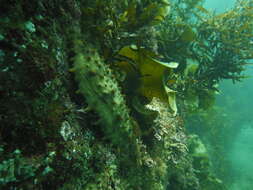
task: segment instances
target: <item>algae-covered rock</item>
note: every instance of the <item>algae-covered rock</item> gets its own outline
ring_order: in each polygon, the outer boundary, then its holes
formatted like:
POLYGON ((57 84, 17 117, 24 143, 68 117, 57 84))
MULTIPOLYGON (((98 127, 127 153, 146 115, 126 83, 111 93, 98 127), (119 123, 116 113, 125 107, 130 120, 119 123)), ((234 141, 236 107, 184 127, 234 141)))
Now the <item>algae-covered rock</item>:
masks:
MULTIPOLYGON (((215 17, 218 23, 225 23, 229 30, 222 28, 220 24, 217 31, 212 29, 216 22, 211 19, 203 20, 196 17, 190 20, 188 15, 194 15, 194 13, 204 12, 200 2, 186 1, 176 6, 174 1, 154 0, 120 0, 103 1, 103 0, 1 1, 0 7, 0 189, 105 189, 144 190, 180 189, 204 189, 204 187, 222 184, 209 173, 209 160, 200 141, 187 144, 187 136, 184 128, 183 114, 188 114, 183 103, 189 98, 201 108, 211 104, 217 82, 223 78, 239 79, 243 64, 242 56, 250 58, 250 48, 247 43, 245 52, 237 51, 241 44, 235 44, 236 47, 225 51, 226 48, 220 49, 228 59, 233 51, 230 61, 236 61, 228 64, 220 56, 211 50, 216 48, 207 48, 207 39, 211 36, 214 44, 213 33, 222 36, 217 47, 225 47, 228 37, 226 31, 230 31, 226 20, 229 20, 228 15, 233 15, 233 19, 238 20, 237 14, 233 12, 215 17), (198 67, 193 68, 187 67, 187 60, 191 59, 198 63, 198 67), (222 72, 212 72, 220 69, 222 72)), ((238 27, 249 35, 248 25, 238 27)), ((245 9, 245 14, 250 14, 250 9, 245 9)), ((232 41, 227 42, 231 45, 232 41)))
POLYGON ((188 141, 189 150, 193 160, 193 167, 196 171, 197 178, 199 179, 200 187, 200 189, 207 190, 217 189, 221 190, 225 190, 226 188, 222 181, 215 176, 212 171, 211 162, 209 158, 208 152, 205 146, 201 140, 197 135, 190 135, 188 141))

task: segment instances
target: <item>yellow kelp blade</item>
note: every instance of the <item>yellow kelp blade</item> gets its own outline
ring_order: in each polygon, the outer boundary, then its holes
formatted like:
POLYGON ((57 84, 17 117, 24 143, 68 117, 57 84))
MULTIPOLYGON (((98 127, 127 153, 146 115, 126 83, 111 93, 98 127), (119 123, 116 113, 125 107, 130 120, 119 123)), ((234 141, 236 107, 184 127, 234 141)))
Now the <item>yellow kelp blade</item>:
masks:
POLYGON ((177 114, 177 110, 178 112, 176 102, 176 91, 173 90, 169 88, 165 85, 164 87, 168 97, 169 105, 172 111, 173 111, 173 115, 176 116, 177 114))
POLYGON ((153 58, 151 58, 153 61, 159 64, 169 68, 177 68, 179 64, 176 62, 165 62, 159 61, 153 58))
POLYGON ((135 66, 130 65, 132 64, 126 61, 119 61, 114 64, 117 65, 117 67, 118 67, 125 72, 127 73, 125 74, 129 74, 137 72, 136 71, 134 67, 135 66))
POLYGON ((124 56, 133 60, 134 61, 135 61, 139 58, 139 54, 137 50, 135 50, 132 48, 130 47, 132 46, 126 46, 121 49, 120 50, 118 53, 118 55, 123 56, 124 56))
POLYGON ((130 76, 133 75, 139 74, 138 65, 137 67, 136 60, 137 60, 139 56, 137 51, 132 49, 131 46, 126 46, 122 48, 115 57, 115 58, 120 61, 115 62, 115 65, 125 72, 126 72, 126 74, 130 76))
POLYGON ((167 62, 158 61, 158 60, 146 55, 147 54, 143 54, 141 57, 139 64, 140 72, 143 77, 142 80, 143 85, 146 86, 154 88, 158 87, 163 86, 163 77, 165 70, 170 70, 178 67, 178 63, 174 62, 167 63, 167 62))
MULTIPOLYGON (((159 80, 154 81, 147 79, 144 79, 144 76, 141 80, 141 84, 139 88, 138 87, 138 92, 143 96, 144 96, 149 100, 151 101, 153 97, 156 97, 160 99, 161 101, 166 102, 167 102, 167 95, 164 89, 159 80)), ((148 78, 148 76, 146 77, 148 78)))
MULTIPOLYGON (((132 60, 136 63, 136 66, 139 71, 141 76, 140 80, 141 84, 138 89, 138 92, 150 100, 154 97, 158 98, 164 102, 169 102, 170 107, 175 115, 177 114, 176 97, 176 91, 172 90, 165 85, 163 79, 164 75, 168 70, 167 74, 169 75, 171 69, 177 68, 179 64, 176 62, 163 62, 153 58, 158 56, 153 52, 146 49, 134 49, 129 46, 121 48, 118 54, 122 56, 126 57, 132 60)), ((129 69, 123 69, 125 70, 132 71, 129 69)))
POLYGON ((167 97, 163 87, 163 84, 162 77, 164 73, 165 69, 167 69, 167 67, 158 63, 151 58, 147 56, 141 56, 140 59, 139 65, 141 76, 142 76, 141 81, 141 87, 139 88, 139 92, 150 100, 152 100, 153 97, 156 97, 160 99, 165 102, 166 102, 167 97))
POLYGON ((143 77, 141 80, 142 84, 140 88, 139 87, 139 92, 146 97, 151 100, 154 96, 158 98, 162 101, 167 103, 168 101, 170 107, 173 112, 173 116, 177 114, 176 95, 176 91, 173 90, 167 87, 164 83, 163 78, 167 70, 167 74, 169 75, 171 69, 176 68, 179 64, 175 62, 168 63, 159 61, 153 58, 146 58, 146 61, 140 66, 141 72, 143 76, 147 75, 147 77, 143 77))
POLYGON ((155 61, 151 58, 147 56, 143 55, 140 60, 141 60, 139 64, 140 72, 143 77, 142 76, 142 81, 143 85, 149 88, 159 88, 161 85, 162 87, 162 77, 164 73, 164 72, 167 68, 167 67, 155 61))

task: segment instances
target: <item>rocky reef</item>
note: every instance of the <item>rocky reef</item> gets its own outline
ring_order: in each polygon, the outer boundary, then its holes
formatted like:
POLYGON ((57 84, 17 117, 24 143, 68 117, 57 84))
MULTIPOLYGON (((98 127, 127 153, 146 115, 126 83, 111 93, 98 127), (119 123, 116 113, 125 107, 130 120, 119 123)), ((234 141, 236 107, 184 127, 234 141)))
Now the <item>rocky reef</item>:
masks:
POLYGON ((252 9, 250 2, 239 4, 233 11, 215 17, 201 6, 202 1, 184 1, 180 4, 175 0, 168 1, 164 0, 112 0, 108 1, 98 0, 7 1, 2 0, 0 10, 0 182, 0 189, 63 189, 112 190, 116 189, 139 190, 163 190, 167 189, 194 190, 225 189, 221 181, 212 174, 207 152, 199 152, 197 147, 201 145, 201 141, 195 136, 188 135, 184 127, 184 116, 199 109, 207 109, 212 105, 218 82, 225 78, 236 80, 242 79, 241 71, 249 58, 253 56, 251 43, 245 40, 245 36, 251 35, 252 20, 248 19, 252 9), (233 26, 240 30, 234 42, 229 36, 233 26), (229 61, 225 61, 221 54, 226 55, 229 61), (241 20, 245 20, 243 25, 236 24, 241 20), (243 43, 245 49, 240 49, 243 43))

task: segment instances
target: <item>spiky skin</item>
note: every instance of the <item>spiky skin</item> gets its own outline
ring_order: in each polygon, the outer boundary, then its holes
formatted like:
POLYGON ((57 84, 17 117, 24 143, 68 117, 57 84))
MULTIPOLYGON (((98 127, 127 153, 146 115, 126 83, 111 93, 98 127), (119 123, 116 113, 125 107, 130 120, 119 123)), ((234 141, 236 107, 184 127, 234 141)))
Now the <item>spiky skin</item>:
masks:
POLYGON ((75 75, 75 79, 78 83, 79 87, 78 93, 81 93, 85 98, 89 106, 97 112, 101 118, 101 124, 106 132, 110 137, 113 144, 122 146, 126 146, 126 142, 130 143, 130 142, 133 137, 133 121, 130 117, 128 108, 126 107, 126 103, 120 91, 119 85, 113 76, 111 69, 107 65, 103 63, 95 48, 92 47, 87 44, 83 45, 81 41, 75 42, 75 50, 76 54, 73 59, 74 65, 73 69, 71 69, 75 75))

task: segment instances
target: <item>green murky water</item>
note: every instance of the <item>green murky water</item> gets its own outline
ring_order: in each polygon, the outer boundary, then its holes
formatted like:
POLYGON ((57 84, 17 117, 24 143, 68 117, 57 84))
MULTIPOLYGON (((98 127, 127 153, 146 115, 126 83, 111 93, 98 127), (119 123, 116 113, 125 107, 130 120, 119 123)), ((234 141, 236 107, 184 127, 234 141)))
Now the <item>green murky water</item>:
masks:
MULTIPOLYGON (((252 99, 253 95, 253 90, 252 86, 253 82, 253 73, 252 66, 249 66, 244 73, 250 78, 248 78, 239 83, 234 84, 230 81, 223 81, 219 86, 220 92, 217 96, 216 111, 215 115, 209 121, 213 122, 212 124, 213 128, 207 133, 204 128, 211 125, 204 122, 199 121, 192 126, 188 127, 196 133, 196 129, 191 129, 198 125, 202 125, 201 127, 197 127, 202 140, 203 140, 208 148, 209 155, 211 158, 214 172, 223 180, 228 190, 253 190, 253 120, 252 113, 253 103, 252 99), (213 134, 208 133, 211 131, 213 134)), ((235 1, 233 0, 207 0, 205 3, 206 8, 211 9, 216 13, 220 13, 229 10, 234 5, 235 1)))

